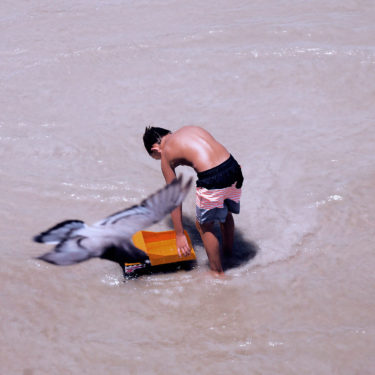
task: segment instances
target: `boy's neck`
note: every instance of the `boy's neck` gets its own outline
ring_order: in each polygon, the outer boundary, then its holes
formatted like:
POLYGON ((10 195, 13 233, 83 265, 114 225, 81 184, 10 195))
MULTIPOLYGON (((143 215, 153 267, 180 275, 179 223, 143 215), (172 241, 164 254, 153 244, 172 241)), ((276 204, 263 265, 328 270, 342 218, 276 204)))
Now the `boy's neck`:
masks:
POLYGON ((161 140, 160 145, 160 149, 164 149, 163 148, 165 144, 165 143, 171 134, 168 134, 164 136, 161 140))

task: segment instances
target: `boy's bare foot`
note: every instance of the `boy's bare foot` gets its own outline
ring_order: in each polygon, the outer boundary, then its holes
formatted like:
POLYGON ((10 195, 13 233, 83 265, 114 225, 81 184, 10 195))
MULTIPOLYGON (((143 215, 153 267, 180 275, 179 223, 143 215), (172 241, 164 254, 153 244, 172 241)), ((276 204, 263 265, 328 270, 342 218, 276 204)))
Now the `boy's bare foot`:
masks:
POLYGON ((215 278, 216 279, 226 279, 227 277, 225 273, 223 272, 219 272, 211 270, 209 270, 207 274, 211 277, 215 278))

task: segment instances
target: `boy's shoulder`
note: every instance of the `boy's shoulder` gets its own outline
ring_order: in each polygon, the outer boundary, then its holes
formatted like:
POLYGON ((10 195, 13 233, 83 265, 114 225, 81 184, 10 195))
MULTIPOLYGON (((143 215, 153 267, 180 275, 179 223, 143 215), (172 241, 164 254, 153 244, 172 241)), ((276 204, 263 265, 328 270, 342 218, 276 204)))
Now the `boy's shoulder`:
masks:
POLYGON ((198 126, 191 125, 187 125, 180 128, 171 134, 176 138, 185 137, 204 137, 207 132, 207 131, 202 128, 198 126))
POLYGON ((166 145, 167 147, 167 145, 174 148, 177 147, 186 147, 188 139, 189 143, 192 141, 194 142, 194 139, 203 138, 204 136, 203 129, 196 126, 185 126, 183 127, 182 127, 170 134, 167 140, 166 145))

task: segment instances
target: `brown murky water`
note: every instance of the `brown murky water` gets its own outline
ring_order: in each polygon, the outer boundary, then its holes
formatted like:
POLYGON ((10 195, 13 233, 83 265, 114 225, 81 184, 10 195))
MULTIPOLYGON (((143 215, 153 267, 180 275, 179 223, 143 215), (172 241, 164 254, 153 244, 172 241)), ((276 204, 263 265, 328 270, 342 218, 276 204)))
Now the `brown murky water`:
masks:
MULTIPOLYGON (((373 374, 375 370, 374 228, 375 218, 375 108, 375 7, 372 1, 204 1, 90 1, 26 2, 3 1, 0 10, 0 131, 1 292, 0 374, 233 374, 373 374), (119 266, 101 259, 62 269, 32 259, 48 249, 31 241, 31 236, 64 219, 82 219, 90 223, 137 202, 164 184, 159 165, 145 153, 141 138, 146 124, 174 129, 187 124, 202 125, 222 141, 241 163, 246 180, 240 215, 237 219, 236 254, 223 281, 207 277, 207 258, 194 226, 194 194, 193 190, 184 204, 185 221, 199 257, 194 270, 152 274, 124 281, 119 266)), ((150 229, 162 230, 171 228, 169 218, 150 229)), ((194 174, 187 167, 179 170, 186 176, 194 174)))

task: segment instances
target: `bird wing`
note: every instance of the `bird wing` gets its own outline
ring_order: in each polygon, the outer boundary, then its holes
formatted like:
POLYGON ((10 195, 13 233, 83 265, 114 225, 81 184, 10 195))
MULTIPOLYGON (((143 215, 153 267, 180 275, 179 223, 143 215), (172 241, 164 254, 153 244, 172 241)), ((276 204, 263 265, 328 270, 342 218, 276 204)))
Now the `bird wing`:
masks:
POLYGON ((79 237, 71 239, 65 240, 60 243, 56 246, 54 250, 44 254, 36 258, 53 264, 60 265, 69 265, 73 264, 87 260, 93 256, 89 251, 80 245, 80 241, 82 240, 82 237, 79 237))
POLYGON ((45 243, 59 243, 69 238, 72 232, 78 229, 81 229, 85 227, 85 223, 80 220, 67 220, 57 224, 51 228, 41 233, 33 238, 34 242, 45 243))
POLYGON ((190 178, 186 184, 182 184, 182 177, 179 177, 142 201, 139 205, 136 205, 111 215, 105 219, 98 222, 93 225, 97 227, 109 226, 121 230, 121 236, 130 236, 136 232, 157 222, 164 218, 165 216, 182 203, 187 194, 192 182, 192 178, 190 178))

